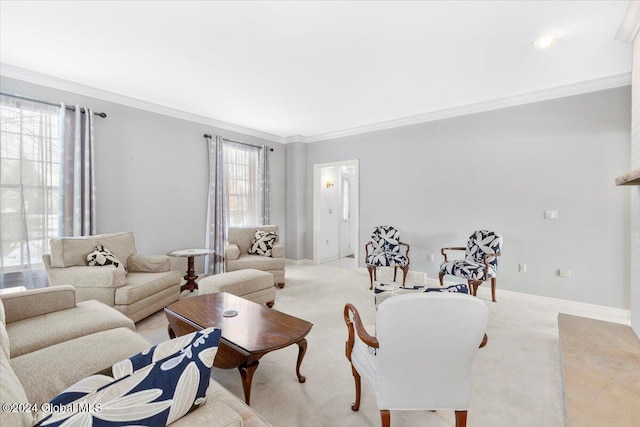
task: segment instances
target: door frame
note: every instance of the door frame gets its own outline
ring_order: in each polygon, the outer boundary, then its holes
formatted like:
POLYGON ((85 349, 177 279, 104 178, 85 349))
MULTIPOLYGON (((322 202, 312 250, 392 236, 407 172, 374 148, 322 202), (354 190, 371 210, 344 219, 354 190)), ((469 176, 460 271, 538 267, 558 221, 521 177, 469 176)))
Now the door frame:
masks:
POLYGON ((359 159, 343 161, 313 164, 313 264, 320 264, 319 254, 320 252, 318 247, 320 240, 320 214, 319 210, 320 206, 321 176, 321 169, 325 167, 355 165, 355 176, 354 183, 350 189, 353 193, 353 198, 355 205, 355 210, 358 214, 352 220, 352 225, 356 230, 357 240, 354 245, 354 256, 356 263, 359 258, 359 214, 360 210, 359 205, 359 159))

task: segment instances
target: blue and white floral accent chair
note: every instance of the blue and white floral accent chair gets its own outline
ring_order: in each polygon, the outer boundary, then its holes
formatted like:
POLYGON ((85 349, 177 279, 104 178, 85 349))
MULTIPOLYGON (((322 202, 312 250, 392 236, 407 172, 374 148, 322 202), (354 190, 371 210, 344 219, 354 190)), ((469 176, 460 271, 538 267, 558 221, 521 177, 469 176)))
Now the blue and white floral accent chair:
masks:
POLYGON ((373 281, 376 280, 376 267, 394 267, 394 283, 396 279, 397 269, 399 266, 403 272, 403 287, 405 284, 407 275, 409 268, 409 259, 408 254, 411 247, 407 244, 400 241, 400 235, 398 230, 391 226, 377 226, 373 231, 371 235, 371 240, 365 246, 365 260, 370 278, 370 291, 373 287, 373 281), (406 248, 404 252, 400 249, 402 245, 406 248))
POLYGON ((503 237, 495 232, 484 230, 480 230, 475 232, 470 236, 466 247, 450 247, 442 248, 441 252, 444 257, 444 261, 440 267, 439 278, 441 286, 443 285, 443 277, 447 274, 466 279, 468 281, 469 289, 473 295, 477 295, 477 288, 485 281, 491 279, 492 302, 496 302, 495 292, 498 264, 498 258, 501 254, 503 242, 503 237), (465 259, 448 261, 446 251, 452 251, 454 250, 465 251, 465 259))

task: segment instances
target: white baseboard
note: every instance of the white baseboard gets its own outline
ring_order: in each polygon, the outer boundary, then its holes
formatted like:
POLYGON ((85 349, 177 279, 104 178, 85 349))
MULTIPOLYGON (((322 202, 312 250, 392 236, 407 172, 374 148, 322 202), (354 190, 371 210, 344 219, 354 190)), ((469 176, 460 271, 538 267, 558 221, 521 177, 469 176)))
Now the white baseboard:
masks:
POLYGON ((313 260, 307 259, 294 260, 285 258, 285 264, 298 265, 312 265, 314 264, 313 260))

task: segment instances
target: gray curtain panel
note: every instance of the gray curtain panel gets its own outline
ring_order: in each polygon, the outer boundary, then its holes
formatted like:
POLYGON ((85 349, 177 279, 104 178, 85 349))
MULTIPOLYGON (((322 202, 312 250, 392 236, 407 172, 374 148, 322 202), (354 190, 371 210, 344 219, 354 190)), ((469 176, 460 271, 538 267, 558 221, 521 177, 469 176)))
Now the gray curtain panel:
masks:
POLYGON ((225 188, 224 182, 223 159, 223 138, 217 135, 214 139, 208 139, 209 169, 209 184, 207 220, 205 242, 206 247, 215 250, 215 254, 210 256, 205 256, 205 274, 218 274, 223 272, 224 266, 223 262, 224 248, 226 237, 225 215, 226 211, 224 192, 225 188))
POLYGON ((75 111, 68 111, 62 103, 62 110, 65 114, 61 124, 62 135, 61 148, 59 211, 58 219, 60 236, 82 236, 95 234, 95 195, 94 162, 94 115, 92 109, 85 109, 86 114, 82 114, 80 105, 75 105, 75 111))
MULTIPOLYGON (((209 165, 209 184, 207 220, 205 242, 207 248, 215 249, 215 255, 205 257, 205 274, 215 274, 222 273, 224 268, 223 258, 228 226, 242 226, 263 225, 269 223, 270 204, 269 185, 269 150, 267 146, 257 147, 226 140, 218 135, 214 139, 208 139, 209 165), (229 197, 235 194, 226 187, 237 178, 238 170, 245 170, 248 175, 242 177, 243 184, 249 192, 249 197, 243 198, 243 206, 244 212, 240 212, 242 217, 233 219, 229 214, 229 197), (254 163, 257 155, 257 167, 240 168, 239 165, 249 165, 254 163), (235 174, 228 173, 227 167, 235 168, 235 174), (255 174, 256 168, 258 173, 256 178, 255 174)), ((238 200, 234 198, 234 203, 238 205, 238 200)))
POLYGON ((260 182, 259 184, 261 189, 260 196, 261 197, 260 201, 261 207, 262 225, 270 224, 270 170, 269 161, 270 151, 267 146, 262 146, 259 158, 259 178, 260 182))

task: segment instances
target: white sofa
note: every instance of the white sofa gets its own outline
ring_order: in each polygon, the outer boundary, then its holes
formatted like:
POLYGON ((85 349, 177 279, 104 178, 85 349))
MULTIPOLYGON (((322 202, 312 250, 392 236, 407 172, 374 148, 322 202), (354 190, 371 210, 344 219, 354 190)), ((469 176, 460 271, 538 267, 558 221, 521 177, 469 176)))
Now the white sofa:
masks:
MULTIPOLYGON (((12 293, 0 296, 0 403, 14 404, 16 411, 0 411, 0 426, 23 427, 33 426, 35 419, 31 412, 16 409, 36 404, 40 406, 83 378, 108 369, 114 364, 148 348, 151 344, 134 332, 135 327, 133 321, 112 308, 97 301, 76 302, 76 290, 71 286, 58 286, 49 288, 12 293)), ((170 425, 177 427, 204 426, 217 427, 247 427, 270 426, 263 418, 211 378, 207 394, 208 402, 170 425)))
POLYGON ((225 270, 227 272, 236 271, 246 269, 254 269, 269 272, 274 276, 273 284, 283 289, 285 283, 285 269, 284 248, 279 241, 279 235, 272 250, 272 254, 270 257, 266 256, 250 254, 248 252, 254 239, 257 230, 263 230, 269 232, 278 232, 278 226, 274 225, 264 225, 266 226, 244 228, 234 227, 230 227, 228 231, 227 244, 224 254, 225 270))
POLYGON ((136 322, 160 310, 179 299, 180 291, 181 272, 170 270, 170 259, 165 255, 137 255, 133 233, 125 232, 90 236, 57 238, 50 241, 50 254, 42 256, 46 270, 49 286, 70 285, 76 287, 78 301, 97 300, 115 308, 136 322), (86 256, 95 249, 97 245, 102 245, 109 250, 127 267, 127 271, 111 266, 88 266, 86 256))

